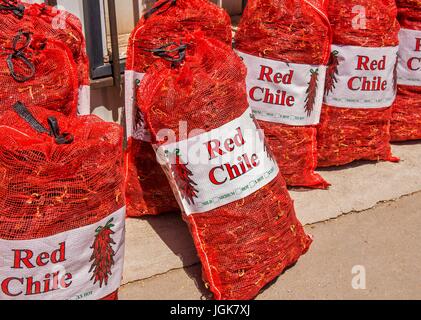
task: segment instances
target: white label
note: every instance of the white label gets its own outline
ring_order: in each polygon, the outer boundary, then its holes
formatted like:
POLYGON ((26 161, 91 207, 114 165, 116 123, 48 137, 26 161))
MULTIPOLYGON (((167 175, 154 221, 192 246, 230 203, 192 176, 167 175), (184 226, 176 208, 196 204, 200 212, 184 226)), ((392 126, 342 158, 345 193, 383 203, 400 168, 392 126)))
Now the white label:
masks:
POLYGON ((421 31, 405 29, 401 29, 399 34, 400 44, 399 51, 398 80, 398 84, 402 85, 417 86, 421 86, 421 31))
POLYGON ((157 151, 159 162, 164 165, 164 169, 171 179, 173 185, 177 191, 179 200, 187 215, 209 211, 246 197, 265 186, 275 178, 279 172, 277 164, 271 157, 265 144, 264 135, 261 130, 257 130, 256 121, 249 108, 243 115, 219 128, 176 143, 168 144, 160 147, 157 151))
POLYGON ((114 292, 119 288, 122 277, 124 254, 125 218, 125 207, 97 223, 76 229, 46 238, 18 241, 0 240, 0 300, 99 300, 114 292), (107 259, 105 255, 98 255, 94 249, 94 243, 101 245, 101 253, 109 253, 111 259, 107 259), (101 270, 106 272, 96 280, 95 276, 101 270), (110 238, 105 235, 111 230, 110 238), (103 269, 97 269, 101 263, 103 269), (99 241, 100 237, 104 241, 99 241))
POLYGON ((360 108, 380 108, 392 106, 396 96, 396 68, 398 47, 392 47, 370 48, 355 46, 346 46, 332 45, 332 51, 330 64, 328 69, 324 100, 327 105, 337 107, 360 108))
POLYGON ((138 140, 149 142, 151 141, 149 132, 145 127, 145 122, 142 114, 136 104, 136 91, 139 86, 145 75, 144 73, 138 73, 134 71, 130 70, 125 70, 125 108, 126 124, 127 136, 128 138, 132 137, 138 140))
POLYGON ((90 86, 88 85, 83 85, 79 87, 78 106, 78 111, 79 115, 87 115, 91 114, 90 105, 90 86))
POLYGON ((241 57, 248 69, 247 82, 248 101, 257 119, 265 121, 298 126, 313 125, 320 123, 320 117, 323 100, 323 91, 325 80, 326 70, 326 66, 311 65, 288 63, 258 57, 237 51, 238 55, 241 57))

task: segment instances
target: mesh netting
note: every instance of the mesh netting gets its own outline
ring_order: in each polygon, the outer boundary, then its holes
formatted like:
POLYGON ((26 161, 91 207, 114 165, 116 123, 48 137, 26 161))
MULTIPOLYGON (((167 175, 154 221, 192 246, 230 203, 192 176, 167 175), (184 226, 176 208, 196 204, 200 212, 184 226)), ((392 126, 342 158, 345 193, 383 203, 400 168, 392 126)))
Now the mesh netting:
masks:
MULTIPOLYGON (((293 203, 288 193, 284 179, 280 174, 274 180, 258 191, 243 199, 204 213, 198 213, 183 217, 190 228, 203 268, 204 281, 208 283, 216 299, 250 299, 256 296, 261 289, 280 274, 308 250, 311 240, 305 233, 295 214, 293 203)), ((243 115, 248 106, 245 85, 246 70, 239 57, 227 46, 217 40, 203 38, 196 34, 190 43, 187 56, 182 66, 172 69, 161 63, 152 68, 143 81, 138 92, 138 98, 148 126, 154 139, 160 129, 171 129, 179 137, 179 121, 186 121, 190 137, 193 129, 202 129, 208 131, 219 127, 243 115)), ((172 185, 177 183, 171 179, 172 185)))
MULTIPOLYGON (((327 64, 329 55, 330 37, 330 31, 327 19, 318 12, 325 12, 323 1, 283 0, 252 0, 248 2, 235 38, 235 48, 243 52, 260 57, 287 62, 316 65, 327 64)), ((259 122, 263 129, 288 185, 293 186, 302 186, 318 188, 327 188, 328 184, 322 177, 314 172, 317 166, 317 129, 313 126, 305 126, 299 127, 263 121, 259 122)))
POLYGON ((161 0, 156 3, 152 10, 143 17, 133 31, 129 40, 129 45, 127 59, 127 69, 142 73, 145 73, 149 67, 156 63, 157 57, 153 53, 147 50, 155 49, 174 41, 179 38, 182 33, 194 31, 198 29, 203 31, 209 37, 215 38, 230 44, 232 38, 230 17, 225 11, 207 0, 161 0), (155 12, 154 8, 158 8, 155 12))
POLYGON ((0 83, 2 83, 2 89, 0 92, 0 114, 11 109, 16 102, 20 101, 27 105, 43 105, 45 108, 58 111, 68 115, 76 113, 78 98, 78 83, 76 69, 72 56, 66 45, 59 41, 49 39, 25 32, 20 32, 16 34, 10 34, 10 38, 1 40, 2 52, 0 55, 0 83))
MULTIPOLYGON (((319 167, 323 167, 343 165, 358 160, 375 160, 398 161, 391 155, 390 136, 391 108, 373 109, 359 109, 343 107, 334 107, 323 105, 321 122, 318 132, 319 167)), ((396 18, 397 11, 395 1, 389 0, 334 0, 329 2, 329 16, 332 26, 334 44, 365 47, 389 47, 398 45, 399 24, 396 18), (352 9, 358 6, 365 8, 365 28, 355 28, 353 23, 357 14, 352 9)), ((328 70, 328 75, 335 71, 330 69, 335 66, 331 64, 328 70)))
MULTIPOLYGON (((118 125, 104 122, 95 116, 88 116, 73 118, 40 107, 30 107, 30 111, 44 128, 48 128, 47 117, 57 118, 62 136, 56 139, 68 139, 66 132, 71 133, 74 139, 71 144, 58 144, 55 137, 38 133, 14 111, 7 111, 0 118, 0 240, 29 240, 47 237, 96 223, 104 219, 124 206, 124 186, 122 152, 122 129, 118 125)), ((117 299, 117 292, 105 298, 109 300, 117 299)))
POLYGON ((0 0, 0 28, 2 32, 0 35, 0 41, 7 41, 21 30, 37 34, 39 34, 48 39, 59 40, 63 42, 69 47, 76 65, 79 86, 86 86, 90 84, 89 71, 89 61, 86 51, 86 45, 81 23, 77 17, 69 13, 44 4, 24 4, 20 1, 14 0, 0 0))
MULTIPOLYGON (((398 85, 398 93, 396 101, 393 107, 392 121, 391 126, 392 141, 401 141, 421 139, 421 87, 419 86, 398 85)), ((398 10, 398 20, 403 28, 414 30, 421 30, 421 0, 397 0, 398 10)))
POLYGON ((78 69, 79 85, 89 85, 90 81, 89 72, 89 59, 86 52, 86 44, 80 20, 74 15, 68 12, 61 11, 53 7, 43 4, 33 4, 28 6, 27 11, 27 15, 30 17, 36 17, 39 19, 32 19, 34 29, 46 36, 55 39, 63 41, 70 49, 78 69))
POLYGON ((122 179, 122 134, 120 126, 102 121, 97 116, 86 116, 75 118, 68 118, 59 113, 33 106, 29 110, 44 127, 48 128, 47 118, 53 116, 57 118, 61 132, 70 132, 74 137, 74 142, 68 145, 59 145, 49 134, 39 134, 14 111, 6 111, 0 119, 0 179, 0 238, 7 240, 27 240, 46 237, 98 222, 124 206, 122 179))
MULTIPOLYGON (((173 1, 163 0, 156 3, 152 10, 142 18, 132 33, 129 42, 126 69, 140 73, 144 73, 159 59, 151 50, 164 46, 178 39, 186 32, 197 30, 201 30, 209 37, 216 38, 230 44, 232 39, 230 18, 226 12, 207 0, 179 0, 173 1)), ((166 212, 179 211, 179 208, 172 194, 171 189, 156 159, 155 153, 148 142, 144 142, 135 138, 130 140, 127 156, 128 160, 127 187, 128 216, 154 215, 166 212)), ((133 110, 134 127, 141 127, 141 116, 137 110, 133 110)))

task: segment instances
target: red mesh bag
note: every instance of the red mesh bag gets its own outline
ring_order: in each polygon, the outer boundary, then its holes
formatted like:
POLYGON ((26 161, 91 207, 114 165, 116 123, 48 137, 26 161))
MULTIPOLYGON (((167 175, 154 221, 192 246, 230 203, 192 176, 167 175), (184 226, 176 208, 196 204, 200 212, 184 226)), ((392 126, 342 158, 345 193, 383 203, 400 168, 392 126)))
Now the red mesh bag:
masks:
POLYGON ((372 160, 399 161, 391 155, 390 136, 391 106, 395 100, 396 92, 396 70, 399 24, 396 18, 397 11, 395 1, 389 0, 334 0, 329 2, 329 17, 332 25, 333 35, 333 42, 325 89, 325 104, 322 111, 321 123, 318 131, 319 161, 319 167, 339 166, 358 160, 372 160))
POLYGON ((178 205, 173 197, 168 195, 172 193, 161 168, 156 162, 156 157, 149 141, 149 135, 143 128, 142 116, 139 112, 134 98, 136 89, 148 68, 156 62, 157 57, 152 51, 157 48, 165 46, 185 32, 193 31, 197 29, 201 30, 209 37, 215 38, 230 44, 232 39, 230 18, 226 12, 207 0, 163 0, 156 3, 153 8, 144 15, 132 33, 129 42, 125 75, 126 91, 126 106, 125 110, 127 127, 127 133, 129 137, 127 183, 128 216, 154 215, 166 212, 179 211, 178 205))
POLYGON ((247 86, 250 104, 269 142, 288 185, 325 189, 330 185, 318 174, 314 172, 317 166, 317 133, 316 126, 319 122, 323 98, 323 84, 330 52, 331 32, 324 1, 318 0, 251 0, 247 5, 235 37, 235 47, 248 68, 247 86), (279 82, 276 75, 282 75, 279 82), (294 99, 294 102, 288 103, 288 99, 294 99), (280 98, 273 97, 277 92, 280 98))
POLYGON ((90 93, 89 86, 90 82, 89 73, 89 61, 86 51, 86 45, 81 23, 77 17, 69 13, 44 4, 29 4, 14 0, 0 0, 0 27, 3 31, 0 37, 8 39, 22 30, 38 34, 49 39, 58 40, 62 41, 69 47, 76 65, 78 77, 79 91, 80 91, 78 105, 79 112, 82 114, 90 114, 90 93))
POLYGON ((264 137, 258 129, 257 123, 248 107, 245 85, 246 70, 240 59, 230 47, 215 39, 207 39, 196 33, 189 42, 187 54, 183 51, 185 47, 181 45, 176 59, 172 54, 176 49, 160 56, 172 60, 182 60, 185 54, 185 62, 172 68, 163 63, 151 68, 144 78, 137 95, 160 160, 184 212, 184 218, 189 227, 202 264, 204 281, 208 284, 216 299, 253 299, 261 289, 299 259, 309 248, 311 240, 305 233, 295 214, 293 203, 288 193, 285 182, 272 155, 266 146, 264 137), (189 132, 180 129, 180 121, 185 121, 189 132), (206 144, 202 142, 214 138, 206 144))
POLYGON ((392 141, 401 141, 421 139, 421 78, 420 74, 421 66, 421 2, 418 0, 397 0, 398 10, 398 19, 402 28, 400 32, 400 41, 398 73, 398 93, 396 101, 393 107, 391 130, 392 141))
POLYGON ((0 114, 11 109, 16 102, 20 101, 27 105, 42 105, 48 109, 58 111, 67 115, 76 114, 78 94, 78 85, 76 69, 72 56, 68 48, 62 42, 44 38, 27 32, 20 32, 2 41, 3 53, 0 57, 0 83, 2 83, 2 89, 0 92, 0 114))
POLYGON ((121 279, 124 254, 124 224, 125 218, 123 161, 122 150, 122 129, 118 125, 104 122, 95 116, 67 117, 59 113, 38 107, 27 108, 18 102, 12 111, 5 112, 0 118, 0 250, 2 261, 0 268, 0 299, 55 299, 116 299, 121 279))

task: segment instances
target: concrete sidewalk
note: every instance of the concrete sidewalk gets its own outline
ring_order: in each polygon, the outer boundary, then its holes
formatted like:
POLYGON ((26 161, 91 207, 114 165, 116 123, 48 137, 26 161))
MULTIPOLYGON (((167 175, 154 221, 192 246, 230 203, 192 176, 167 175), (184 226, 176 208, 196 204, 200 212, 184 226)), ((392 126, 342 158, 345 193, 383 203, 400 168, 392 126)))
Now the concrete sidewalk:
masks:
MULTIPOLYGON (((306 225, 314 225, 315 243, 309 255, 303 258, 304 263, 310 257, 319 264, 328 261, 330 267, 335 266, 335 248, 328 246, 329 242, 336 246, 348 245, 349 248, 342 247, 338 253, 343 253, 342 259, 358 259, 358 253, 368 250, 372 256, 382 257, 381 254, 395 254, 399 257, 399 251, 387 252, 389 246, 393 249, 394 241, 400 241, 397 237, 404 239, 412 235, 406 232, 401 237, 397 231, 417 227, 412 236, 420 236, 421 220, 417 216, 421 215, 421 204, 417 192, 421 192, 421 142, 413 142, 393 146, 394 154, 402 159, 400 163, 388 163, 358 162, 345 167, 324 170, 320 173, 333 185, 329 190, 295 190, 291 192, 299 219, 306 225), (383 214, 375 207, 385 202, 393 206, 400 204, 391 214, 391 218, 395 216, 394 224, 383 219, 383 214), (378 245, 371 249, 356 235, 373 237, 373 243, 380 241, 378 245), (397 229, 383 235, 374 231, 389 228, 397 229), (414 204, 406 203, 406 196, 414 200, 414 204), (344 232, 337 231, 335 238, 335 228, 344 228, 344 232), (330 221, 345 215, 344 220, 330 221), (389 242, 381 244, 385 236, 389 242), (329 221, 326 226, 317 223, 329 221), (412 217, 413 221, 407 221, 407 216, 412 217), (346 219, 357 219, 363 217, 355 222, 346 219), (378 215, 370 215, 372 211, 378 215), (370 222, 373 228, 368 228, 370 222)), ((176 213, 161 216, 138 219, 129 219, 127 224, 126 253, 122 297, 127 298, 163 299, 168 298, 192 299, 200 297, 198 293, 209 294, 202 287, 197 255, 187 226, 176 213), (162 285, 151 285, 159 280, 163 279, 162 285), (199 291, 194 284, 190 279, 197 280, 199 291), (146 288, 142 293, 142 287, 146 288)), ((332 274, 331 283, 340 286, 343 281, 350 286, 351 267, 365 262, 349 261, 352 266, 343 266, 342 273, 329 271, 325 278, 332 274)), ((391 269, 405 263, 408 268, 416 268, 421 261, 418 254, 418 261, 413 261, 412 265, 406 264, 404 260, 396 258, 396 263, 388 260, 391 269)), ((279 281, 285 281, 299 270, 301 263, 286 273, 279 281)), ((299 286, 300 278, 287 287, 292 299, 295 286, 299 286)), ((311 265, 301 272, 309 272, 313 269, 317 270, 316 266, 311 265)), ((332 291, 331 295, 344 293, 327 286, 332 291)), ((280 290, 274 297, 279 298, 286 297, 280 290)), ((314 288, 306 290, 313 294, 319 292, 314 288)), ((410 247, 414 254, 416 244, 410 247)), ((404 241, 402 251, 407 250, 404 241)), ((360 295, 370 290, 361 293, 351 292, 360 295)), ((390 277, 397 277, 393 272, 390 277)), ((260 297, 270 298, 264 294, 260 297)), ((305 280, 308 284, 310 278, 305 280)))
MULTIPOLYGON (((297 265, 290 269, 260 294, 258 299, 401 299, 421 299, 421 192, 387 203, 381 204, 372 209, 363 212, 346 215, 334 220, 305 227, 314 237, 314 243, 309 253, 302 258, 297 265), (353 277, 352 270, 356 266, 364 267, 366 274, 366 290, 355 290, 352 286, 353 277)), ((186 268, 174 270, 123 286, 120 297, 124 299, 158 300, 163 299, 201 299, 210 297, 201 280, 200 264, 186 268)))

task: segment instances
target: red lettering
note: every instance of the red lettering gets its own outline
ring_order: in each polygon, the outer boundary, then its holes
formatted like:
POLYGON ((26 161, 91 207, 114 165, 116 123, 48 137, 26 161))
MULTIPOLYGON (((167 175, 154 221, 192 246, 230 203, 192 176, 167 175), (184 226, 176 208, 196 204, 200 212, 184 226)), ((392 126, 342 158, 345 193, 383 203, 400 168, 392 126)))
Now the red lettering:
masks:
POLYGON ((66 261, 65 254, 65 242, 63 242, 59 244, 60 248, 56 250, 51 253, 51 261, 53 264, 62 263, 66 261))
POLYGON ((295 103, 295 97, 291 96, 288 96, 286 91, 277 90, 275 94, 270 91, 270 89, 265 89, 258 87, 253 87, 250 91, 250 97, 253 101, 276 105, 283 106, 293 107, 295 103), (257 95, 257 92, 260 92, 260 96, 257 95))
POLYGON ((414 71, 416 71, 421 70, 421 58, 414 57, 410 59, 409 58, 407 65, 409 70, 414 71))
POLYGON ((22 263, 27 267, 25 268, 31 269, 35 268, 35 264, 34 266, 30 261, 30 260, 33 256, 33 252, 30 250, 13 250, 14 254, 14 264, 13 269, 22 269, 24 268, 21 263, 22 263), (22 255, 25 254, 23 258, 22 255))
POLYGON ((385 70, 386 66, 386 56, 383 56, 382 59, 378 60, 370 60, 369 56, 362 56, 358 55, 357 67, 356 70, 364 70, 368 71, 381 70, 385 70))
POLYGON ((421 50, 421 38, 416 38, 416 43, 415 50, 416 52, 420 52, 421 50))
POLYGON ((32 269, 36 267, 43 267, 49 264, 50 262, 54 264, 66 262, 65 253, 65 242, 59 243, 59 249, 55 250, 50 254, 46 252, 40 253, 32 262, 31 260, 34 256, 33 251, 29 250, 13 250, 14 254, 14 258, 13 269, 22 269, 25 267, 29 269, 32 269))
POLYGON ((210 156, 210 160, 217 158, 219 154, 221 156, 225 154, 220 148, 221 142, 218 140, 213 140, 209 142, 208 141, 207 146, 208 152, 210 156))
POLYGON ((67 289, 66 288, 70 287, 70 286, 72 283, 72 281, 68 282, 70 280, 72 280, 72 275, 71 273, 67 273, 61 280, 61 288, 67 289))
POLYGON ((294 70, 291 70, 287 73, 283 74, 278 72, 273 75, 274 71, 273 69, 267 66, 261 66, 260 74, 258 78, 259 81, 266 81, 272 83, 279 84, 283 84, 287 85, 292 84, 294 74, 294 70))
POLYGON ((8 296, 12 297, 16 297, 22 294, 22 291, 21 291, 17 293, 11 293, 9 287, 10 282, 13 281, 17 281, 21 283, 23 286, 23 279, 15 278, 11 277, 13 278, 8 278, 4 280, 3 281, 1 285, 2 291, 2 292, 8 296))
POLYGON ((37 258, 36 261, 37 265, 43 267, 41 266, 46 266, 48 264, 49 260, 48 261, 49 257, 49 254, 46 252, 41 253, 37 258))
POLYGON ((237 158, 238 162, 237 164, 233 164, 227 163, 221 166, 216 167, 211 170, 209 174, 209 178, 211 182, 215 185, 222 185, 228 181, 232 181, 246 174, 252 170, 260 165, 260 161, 258 160, 258 156, 254 153, 250 158, 247 154, 243 154, 243 155, 237 158), (225 177, 221 181, 216 178, 216 174, 217 170, 221 174, 225 174, 225 177))
POLYGON ((262 101, 261 97, 260 99, 256 98, 255 94, 257 90, 260 90, 261 94, 262 93, 265 91, 262 88, 258 87, 253 87, 250 91, 249 96, 250 94, 250 98, 254 101, 258 102, 262 101))
POLYGON ((206 143, 207 149, 210 156, 210 160, 217 158, 219 154, 219 156, 225 155, 227 153, 232 152, 234 151, 236 147, 240 147, 244 145, 246 143, 245 142, 241 128, 236 128, 237 134, 232 138, 226 139, 223 145, 225 150, 221 150, 221 142, 218 140, 213 140, 206 143))
POLYGON ((224 184, 227 180, 227 178, 226 178, 222 181, 221 182, 217 180, 215 174, 217 170, 221 170, 224 171, 224 170, 223 166, 219 166, 212 169, 209 174, 209 178, 212 183, 212 184, 216 185, 220 185, 224 184))
POLYGON ((357 90, 366 91, 385 91, 387 87, 387 81, 382 79, 381 77, 375 77, 371 80, 370 80, 366 77, 353 77, 348 80, 348 88, 353 91, 359 91, 357 90))
POLYGON ((26 286, 26 294, 24 295, 36 295, 41 293, 41 282, 39 281, 34 281, 33 277, 28 277, 30 278, 26 278, 27 283, 26 286))
POLYGON ((273 72, 273 69, 267 66, 261 66, 261 70, 260 75, 258 79, 258 80, 263 81, 265 81, 272 82, 270 75, 271 76, 273 72))
POLYGON ((251 163, 253 167, 256 167, 260 165, 260 160, 259 162, 258 157, 256 154, 253 154, 252 158, 251 156, 251 163))
POLYGON ((21 295, 30 296, 40 295, 54 291, 60 289, 66 289, 72 285, 72 274, 68 273, 64 275, 60 275, 59 271, 51 274, 49 273, 45 274, 42 279, 37 280, 33 277, 21 278, 15 278, 11 277, 6 279, 2 281, 1 285, 1 289, 4 294, 11 297, 17 297, 21 295), (17 287, 18 284, 20 284, 20 288, 15 292, 11 292, 11 287, 17 287))

